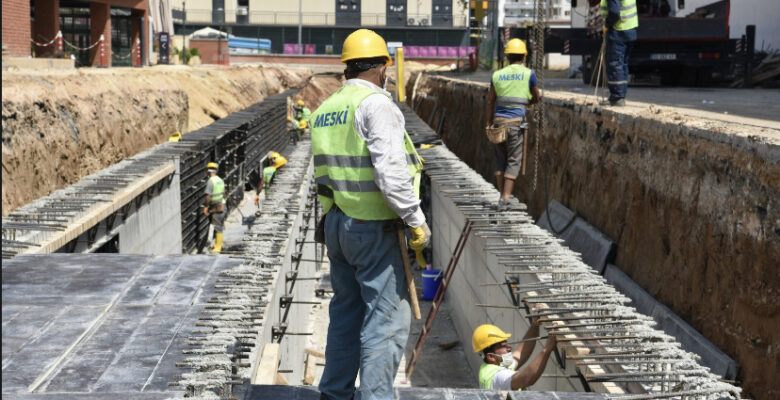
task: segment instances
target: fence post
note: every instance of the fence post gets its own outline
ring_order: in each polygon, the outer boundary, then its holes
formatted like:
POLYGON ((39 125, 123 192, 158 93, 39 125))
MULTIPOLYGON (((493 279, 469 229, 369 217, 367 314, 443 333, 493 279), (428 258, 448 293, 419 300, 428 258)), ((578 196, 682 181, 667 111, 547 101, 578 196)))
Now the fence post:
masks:
POLYGON ((63 41, 62 32, 60 31, 58 31, 56 38, 57 38, 57 42, 58 52, 63 52, 63 41))
POLYGON ((101 34, 99 41, 100 62, 100 67, 106 67, 105 61, 104 42, 104 36, 105 35, 101 34))
POLYGON ((142 66, 141 61, 141 51, 140 38, 138 38, 137 37, 135 46, 136 54, 136 64, 137 68, 142 66))

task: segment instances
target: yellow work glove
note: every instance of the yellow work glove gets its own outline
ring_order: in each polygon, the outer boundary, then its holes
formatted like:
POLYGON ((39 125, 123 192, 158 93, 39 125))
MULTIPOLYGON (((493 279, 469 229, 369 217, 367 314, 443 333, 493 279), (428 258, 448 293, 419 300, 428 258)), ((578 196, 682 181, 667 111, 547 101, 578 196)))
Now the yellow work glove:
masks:
POLYGON ((420 149, 429 149, 434 147, 436 145, 434 144, 422 144, 420 147, 420 149))
POLYGON ((208 207, 204 207, 203 212, 204 216, 207 216, 207 218, 209 214, 208 207))
POLYGON ((603 34, 606 35, 608 33, 608 29, 605 25, 602 29, 603 34))
POLYGON ((416 259, 418 263, 421 268, 426 268, 427 263, 426 262, 423 256, 422 251, 423 250, 417 250, 416 253, 416 259))
POLYGON ((416 251, 420 251, 427 247, 430 241, 431 232, 426 222, 424 224, 418 227, 411 227, 412 238, 409 242, 409 246, 412 250, 416 251))

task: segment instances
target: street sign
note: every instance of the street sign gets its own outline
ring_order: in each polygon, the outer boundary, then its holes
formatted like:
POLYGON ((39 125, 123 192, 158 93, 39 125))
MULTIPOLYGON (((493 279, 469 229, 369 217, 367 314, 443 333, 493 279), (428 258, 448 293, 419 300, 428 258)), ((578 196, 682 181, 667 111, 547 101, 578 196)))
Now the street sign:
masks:
POLYGON ((159 35, 158 58, 158 64, 169 64, 170 46, 170 38, 168 32, 160 32, 159 35))

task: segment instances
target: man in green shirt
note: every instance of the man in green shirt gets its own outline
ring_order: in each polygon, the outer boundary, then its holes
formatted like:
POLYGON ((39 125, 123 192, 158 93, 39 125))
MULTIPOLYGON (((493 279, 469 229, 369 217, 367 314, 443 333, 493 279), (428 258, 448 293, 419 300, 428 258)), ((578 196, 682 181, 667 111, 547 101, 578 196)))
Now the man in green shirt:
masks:
POLYGON ((210 219, 210 223, 214 226, 215 234, 215 242, 211 252, 217 254, 221 252, 223 240, 224 219, 226 199, 225 194, 225 186, 224 182, 217 174, 218 164, 210 161, 207 165, 207 173, 209 177, 206 187, 205 194, 205 206, 203 211, 204 215, 210 219))
MULTIPOLYGON (((485 389, 510 390, 520 390, 534 384, 542 374, 550 355, 555 348, 556 342, 555 337, 550 335, 543 349, 525 369, 519 369, 530 357, 535 346, 535 341, 521 342, 513 351, 507 340, 511 335, 503 331, 495 325, 485 324, 478 327, 473 334, 472 341, 474 352, 482 352, 484 362, 479 371, 479 380, 480 388, 485 389)), ((537 337, 539 333, 538 320, 533 320, 531 325, 523 340, 537 337)))
POLYGON ((263 190, 266 198, 268 195, 268 190, 277 170, 282 167, 287 163, 287 159, 277 152, 271 152, 268 158, 269 165, 264 168, 262 176, 257 188, 255 200, 255 205, 259 207, 259 193, 263 190))

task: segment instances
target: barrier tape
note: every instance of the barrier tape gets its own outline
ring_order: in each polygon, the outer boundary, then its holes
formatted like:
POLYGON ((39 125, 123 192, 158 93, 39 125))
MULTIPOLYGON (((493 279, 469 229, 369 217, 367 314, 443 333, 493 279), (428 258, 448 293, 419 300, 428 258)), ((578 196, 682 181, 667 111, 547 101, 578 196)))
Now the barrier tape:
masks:
POLYGON ((51 45, 54 44, 55 41, 62 36, 61 32, 58 32, 58 33, 52 40, 47 43, 39 43, 32 39, 30 39, 33 44, 40 47, 46 47, 51 45))
POLYGON ((100 42, 100 40, 99 40, 93 44, 85 48, 81 48, 63 39, 64 43, 76 50, 82 51, 86 51, 91 49, 98 45, 100 42))

